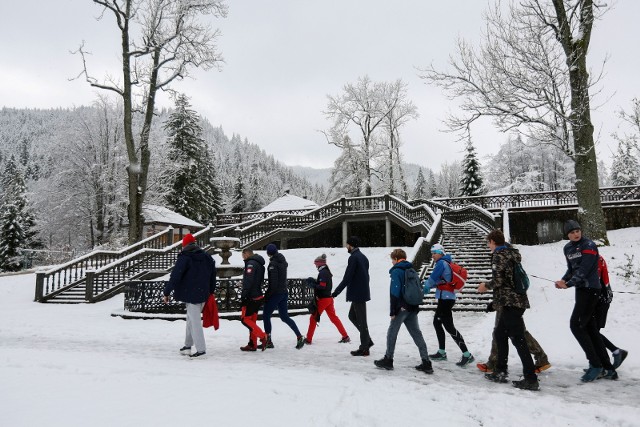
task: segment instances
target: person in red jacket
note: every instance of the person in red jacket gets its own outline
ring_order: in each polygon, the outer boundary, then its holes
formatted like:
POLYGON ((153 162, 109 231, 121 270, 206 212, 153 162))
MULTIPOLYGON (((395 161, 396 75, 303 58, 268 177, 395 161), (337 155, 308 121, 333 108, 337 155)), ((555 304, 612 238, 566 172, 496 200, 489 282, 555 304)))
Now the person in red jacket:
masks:
POLYGON ((332 286, 332 274, 327 264, 326 254, 322 254, 315 259, 314 263, 318 271, 318 275, 317 279, 309 277, 305 283, 314 289, 314 296, 317 308, 315 312, 311 314, 308 330, 305 341, 306 344, 311 344, 316 327, 322 313, 326 312, 330 320, 336 327, 341 335, 340 343, 349 343, 350 339, 340 319, 336 314, 334 306, 334 301, 331 296, 332 286))

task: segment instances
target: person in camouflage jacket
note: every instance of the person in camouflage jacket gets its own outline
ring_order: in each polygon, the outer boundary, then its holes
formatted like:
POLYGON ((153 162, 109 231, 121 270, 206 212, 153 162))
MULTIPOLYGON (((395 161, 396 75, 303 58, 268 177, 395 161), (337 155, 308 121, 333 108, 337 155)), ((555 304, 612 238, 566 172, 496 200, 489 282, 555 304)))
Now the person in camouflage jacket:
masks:
POLYGON ((521 262, 521 256, 518 250, 506 243, 504 235, 500 230, 494 230, 487 235, 487 242, 492 254, 492 278, 489 282, 480 284, 477 291, 481 293, 489 289, 494 291, 493 306, 502 310, 494 330, 494 336, 498 350, 496 368, 494 372, 484 375, 489 380, 502 383, 507 382, 507 367, 509 348, 508 343, 509 337, 517 351, 523 366, 524 379, 519 381, 513 381, 513 385, 518 388, 530 390, 540 390, 534 364, 525 337, 525 327, 523 317, 524 311, 530 307, 526 294, 520 294, 516 293, 513 275, 515 264, 521 262))

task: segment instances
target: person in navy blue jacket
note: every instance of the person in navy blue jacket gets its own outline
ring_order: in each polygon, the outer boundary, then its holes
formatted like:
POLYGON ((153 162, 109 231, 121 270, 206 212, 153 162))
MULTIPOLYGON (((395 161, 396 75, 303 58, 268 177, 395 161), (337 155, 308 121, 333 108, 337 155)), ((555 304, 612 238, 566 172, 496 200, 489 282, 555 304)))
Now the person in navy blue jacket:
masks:
POLYGON ((570 240, 563 249, 567 264, 567 270, 562 279, 555 282, 556 288, 560 289, 575 288, 575 304, 570 320, 570 328, 574 336, 583 350, 589 362, 589 367, 581 378, 582 382, 590 382, 601 376, 605 370, 604 377, 610 379, 617 379, 617 374, 610 361, 605 346, 599 333, 595 312, 601 290, 601 285, 598 273, 598 266, 599 252, 595 243, 583 236, 580 224, 572 219, 564 223, 564 232, 570 240))
POLYGON ((404 324, 417 347, 422 361, 420 365, 415 366, 415 369, 422 371, 428 374, 433 374, 433 369, 428 354, 427 346, 420 329, 418 321, 419 305, 409 305, 403 298, 402 292, 406 278, 406 270, 413 268, 412 264, 406 260, 407 255, 405 251, 401 249, 394 249, 390 255, 391 261, 393 265, 389 272, 391 280, 390 283, 390 315, 391 319, 387 333, 387 346, 384 358, 379 360, 374 361, 375 366, 389 370, 393 370, 393 358, 398 334, 400 327, 404 324))
POLYGON ((175 300, 186 303, 187 318, 186 327, 185 345, 180 349, 180 353, 188 355, 191 351, 191 347, 195 345, 197 351, 189 357, 198 357, 206 354, 206 347, 201 319, 201 314, 205 303, 210 295, 215 292, 216 284, 216 268, 214 259, 197 245, 195 237, 191 234, 187 234, 182 241, 183 248, 170 275, 170 279, 164 287, 164 302, 168 304, 169 296, 173 291, 175 300))
POLYGON ((434 316, 433 323, 436 333, 439 345, 439 349, 436 353, 429 355, 431 360, 441 361, 447 359, 447 355, 445 349, 445 330, 447 331, 463 353, 461 359, 456 365, 462 367, 472 362, 474 359, 473 355, 469 352, 463 337, 455 327, 453 320, 452 309, 456 299, 456 295, 451 283, 453 279, 453 273, 449 264, 452 260, 451 255, 446 254, 444 247, 439 244, 434 244, 431 248, 431 253, 435 262, 435 266, 429 277, 424 283, 424 290, 425 294, 435 287, 436 291, 437 307, 434 316))
POLYGON ((257 339, 259 338, 261 342, 261 350, 264 351, 268 345, 266 333, 257 325, 258 312, 264 301, 264 297, 262 289, 265 273, 265 261, 263 257, 258 254, 254 254, 253 250, 246 248, 242 250, 242 256, 245 263, 245 267, 243 273, 243 277, 241 297, 241 323, 248 328, 250 332, 248 344, 240 348, 241 351, 257 351, 257 339))
POLYGON ((370 348, 373 344, 368 330, 366 310, 366 302, 370 300, 369 271, 369 262, 366 256, 359 249, 360 242, 358 236, 352 236, 347 239, 346 246, 347 250, 350 254, 347 267, 344 274, 343 279, 336 289, 332 294, 333 298, 337 297, 347 287, 346 299, 351 305, 348 317, 360 333, 360 345, 358 349, 350 352, 354 356, 368 356, 370 348))

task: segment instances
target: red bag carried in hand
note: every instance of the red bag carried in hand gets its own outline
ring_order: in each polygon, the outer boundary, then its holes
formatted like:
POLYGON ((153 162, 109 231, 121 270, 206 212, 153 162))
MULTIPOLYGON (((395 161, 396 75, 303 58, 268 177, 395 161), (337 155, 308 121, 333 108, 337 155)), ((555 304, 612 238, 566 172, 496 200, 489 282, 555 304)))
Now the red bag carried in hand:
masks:
POLYGON ((218 309, 216 299, 214 294, 210 294, 209 298, 208 298, 203 309, 203 327, 206 328, 213 326, 216 331, 219 327, 219 320, 218 309))

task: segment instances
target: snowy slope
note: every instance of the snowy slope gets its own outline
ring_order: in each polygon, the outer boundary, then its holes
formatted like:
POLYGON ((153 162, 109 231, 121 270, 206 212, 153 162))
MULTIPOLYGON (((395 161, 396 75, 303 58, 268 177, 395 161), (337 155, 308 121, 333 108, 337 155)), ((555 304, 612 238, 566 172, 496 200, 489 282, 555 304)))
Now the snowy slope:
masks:
MULTIPOLYGON (((247 330, 237 321, 223 321, 218 331, 206 330, 208 353, 205 360, 192 360, 177 353, 183 339, 184 321, 124 320, 109 315, 122 307, 122 296, 94 305, 50 305, 33 303, 34 275, 0 277, 0 426, 173 426, 177 425, 348 426, 432 425, 437 426, 640 426, 640 331, 638 294, 616 293, 605 334, 631 353, 619 370, 620 380, 580 384, 579 377, 587 362, 568 326, 574 291, 555 290, 552 284, 534 278, 530 292, 532 307, 525 315, 527 326, 549 355, 553 367, 540 376, 541 392, 520 391, 508 385, 489 383, 474 366, 459 368, 454 365, 460 354, 449 338, 446 345, 451 360, 434 364, 435 373, 429 376, 413 369, 420 358, 405 329, 400 332, 393 371, 377 370, 372 361, 383 356, 387 325, 389 248, 362 248, 371 261, 372 299, 368 306, 370 331, 375 344, 370 357, 352 357, 349 353, 358 344, 338 344, 339 334, 324 316, 311 345, 296 351, 294 334, 275 317, 273 335, 275 350, 245 354, 238 349, 247 342, 247 330)), ((494 314, 457 313, 454 320, 478 362, 488 357, 494 314)), ((345 249, 286 249, 290 278, 315 275, 312 259, 326 251, 337 283, 343 275, 348 255, 345 249)), ((565 268, 560 243, 521 248, 527 272, 552 279, 560 278, 565 268)), ((633 254, 640 244, 640 228, 609 232, 613 245, 602 249, 613 271, 625 263, 624 253, 633 254)), ((422 312, 419 320, 431 353, 437 348, 431 312, 422 312)), ((352 338, 358 336, 347 318, 348 306, 342 294, 336 301, 337 310, 352 338)), ((615 274, 612 278, 614 290, 640 292, 636 285, 624 284, 615 274)), ((510 362, 511 379, 518 379, 521 367, 512 347, 510 362)), ((294 319, 305 332, 309 316, 298 316, 294 319)))

